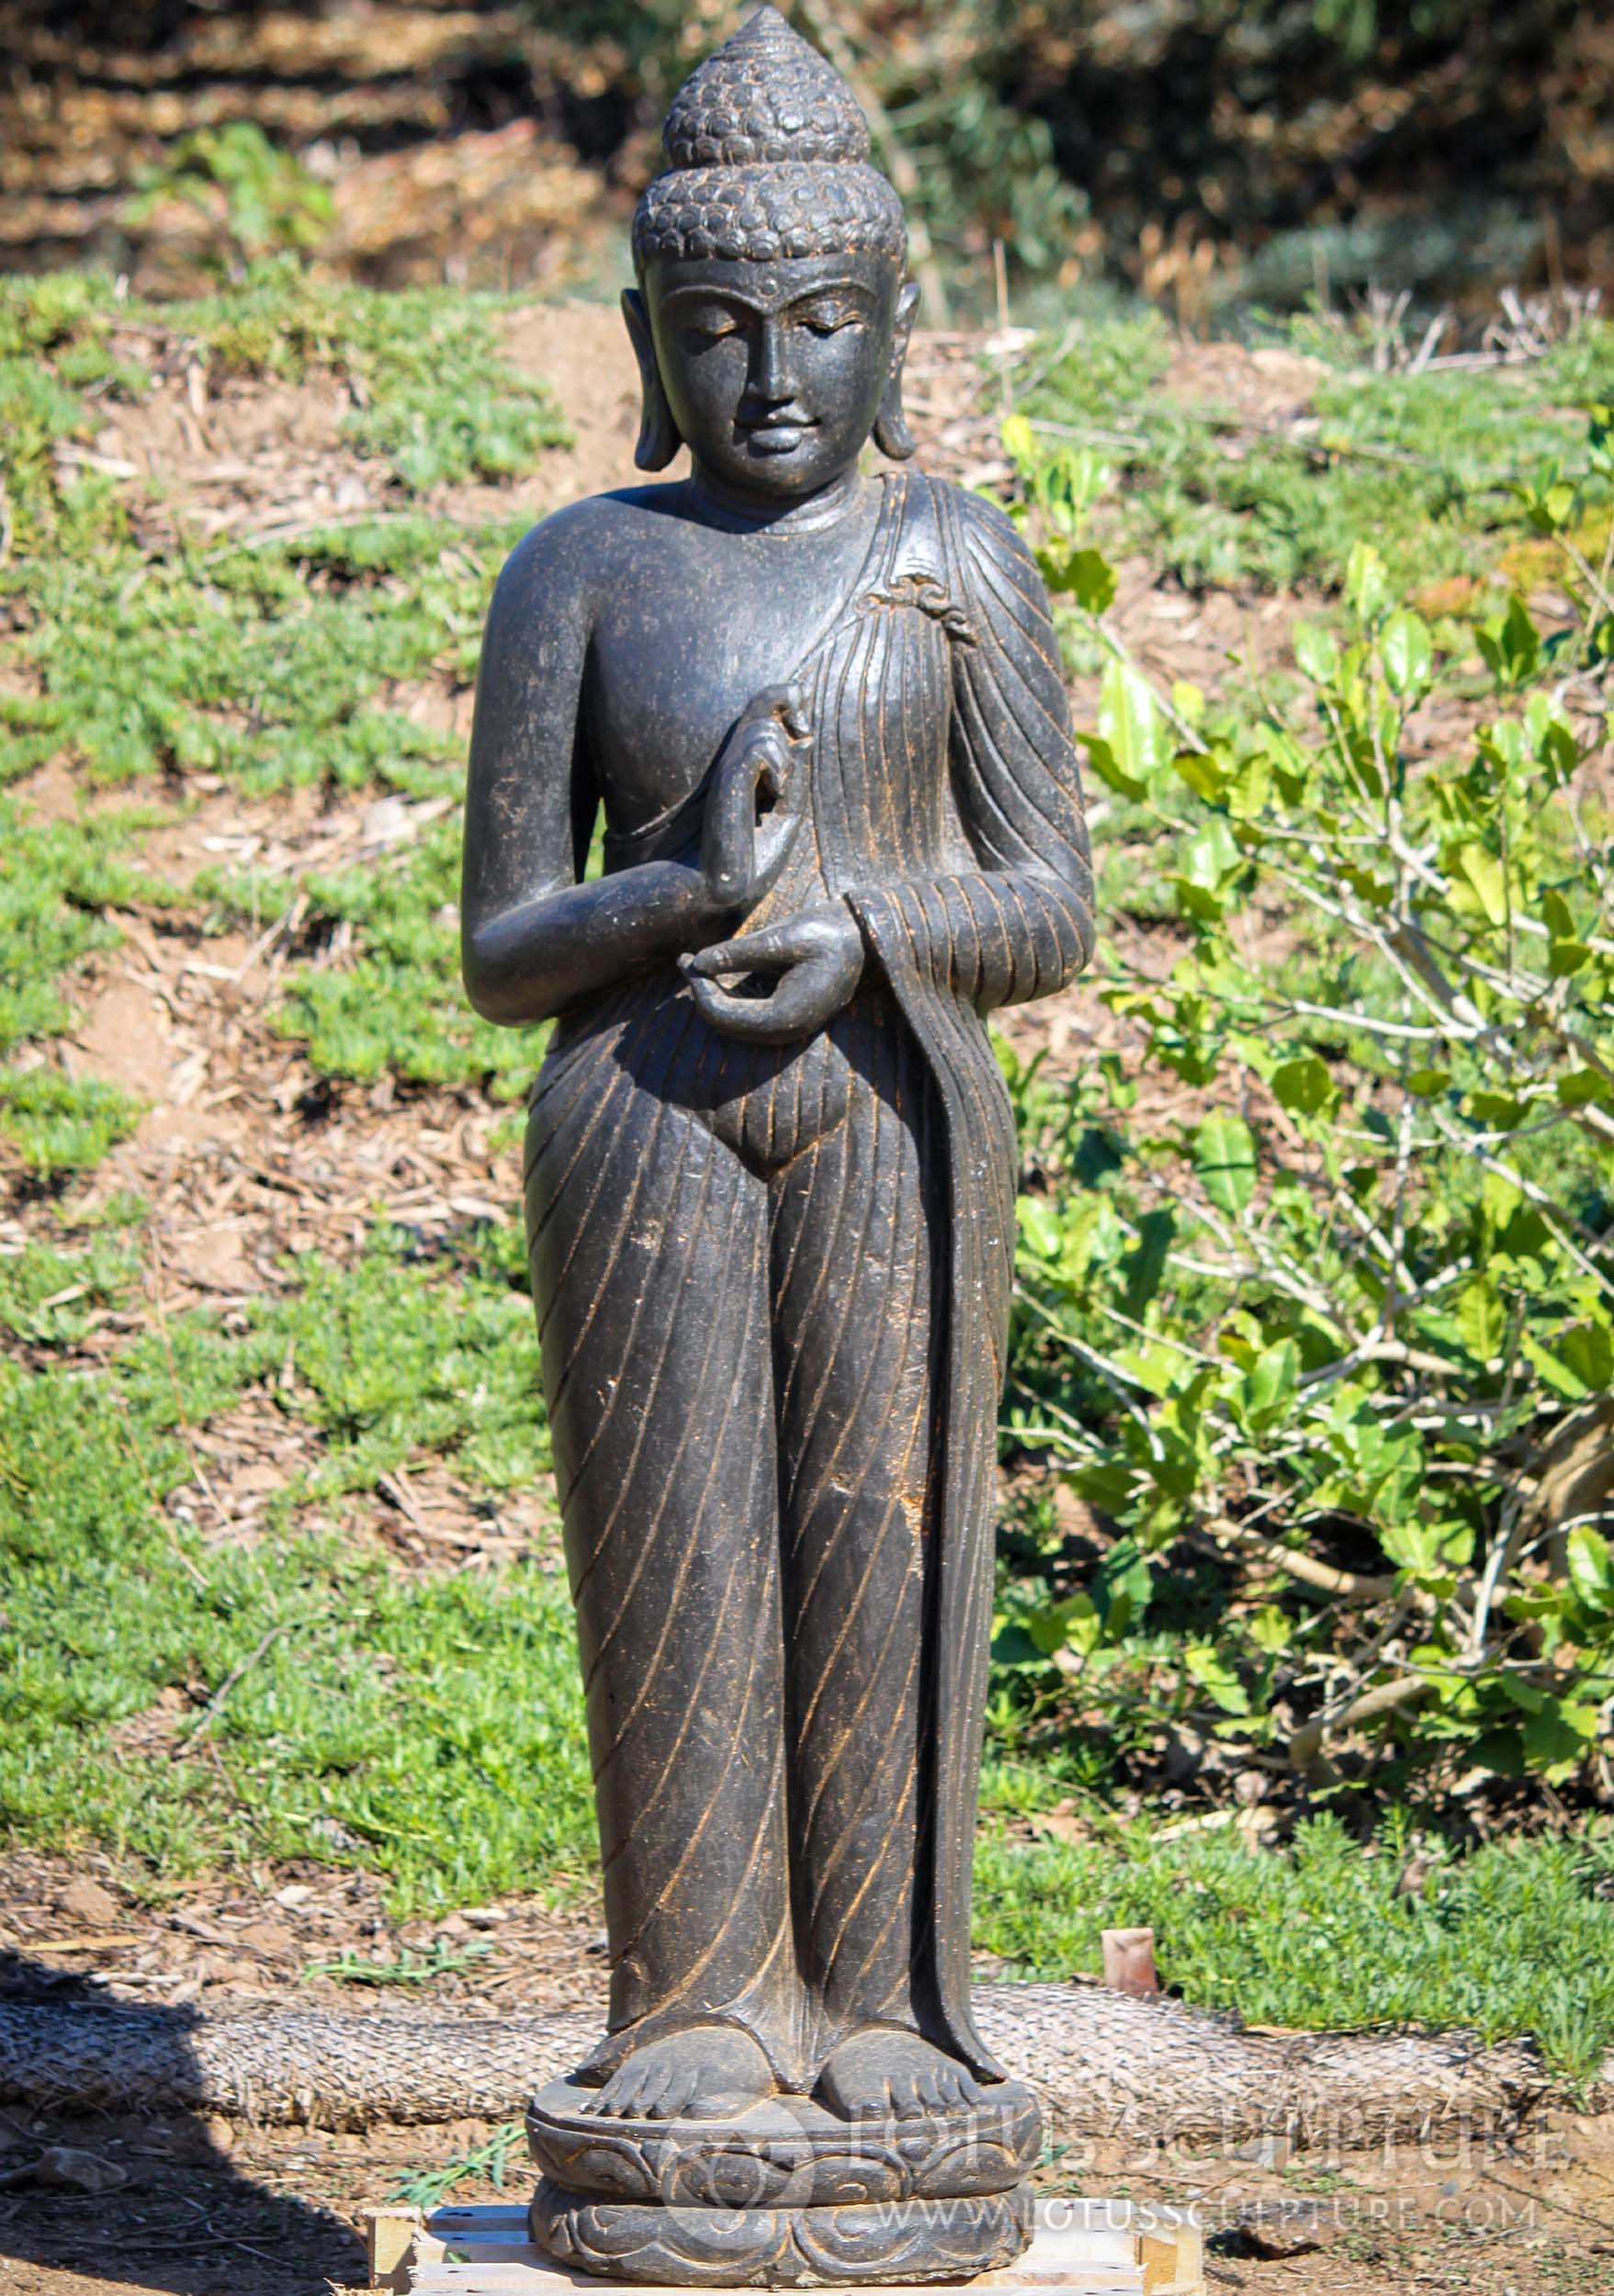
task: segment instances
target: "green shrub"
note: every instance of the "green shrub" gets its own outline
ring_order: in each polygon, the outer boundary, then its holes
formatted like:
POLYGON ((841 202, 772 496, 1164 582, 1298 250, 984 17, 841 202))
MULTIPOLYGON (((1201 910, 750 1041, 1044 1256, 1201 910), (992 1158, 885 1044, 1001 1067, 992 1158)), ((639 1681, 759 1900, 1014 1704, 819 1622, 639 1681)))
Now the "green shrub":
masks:
POLYGON ((292 152, 276 146, 255 121, 236 120, 194 129, 165 152, 161 162, 137 172, 135 197, 126 203, 121 220, 137 231, 169 199, 182 200, 214 220, 220 238, 236 263, 282 249, 311 252, 324 237, 334 218, 334 200, 329 188, 309 174, 292 152))
POLYGON ((1011 1423, 1119 1532, 1090 1586, 1045 1570, 1012 1590, 1001 1657, 1038 1697, 1126 1698, 1156 1722, 1188 1719, 1325 1789, 1366 1760, 1574 1782, 1604 1759, 1614 1667, 1614 845, 1603 777, 1614 599, 1574 537, 1608 515, 1614 456, 1601 417, 1582 456, 1519 490, 1526 524, 1561 551, 1568 612, 1543 628, 1518 595, 1481 622, 1436 629, 1402 605, 1371 542, 1351 551, 1343 632, 1297 626, 1293 674, 1218 715, 1191 690, 1157 697, 1103 621, 1114 576, 1082 536, 1083 486, 1033 463, 1027 501, 1045 572, 1112 651, 1088 761, 1147 838, 1131 866, 1168 900, 1169 918, 1146 943, 1106 948, 1096 987, 1135 1057, 1107 1054, 1064 1096, 1010 1064, 1040 1176, 1022 1210, 1011 1423), (1164 1557, 1202 1558, 1216 1593, 1175 1624, 1164 1557))

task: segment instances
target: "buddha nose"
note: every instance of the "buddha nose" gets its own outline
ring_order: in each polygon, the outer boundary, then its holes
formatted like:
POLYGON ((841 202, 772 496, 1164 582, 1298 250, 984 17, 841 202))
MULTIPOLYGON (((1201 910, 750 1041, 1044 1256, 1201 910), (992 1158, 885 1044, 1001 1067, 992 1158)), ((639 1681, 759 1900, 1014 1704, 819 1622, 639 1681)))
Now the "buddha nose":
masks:
POLYGON ((765 318, 758 331, 750 379, 753 396, 772 406, 790 400, 797 386, 791 354, 791 330, 782 318, 765 318))

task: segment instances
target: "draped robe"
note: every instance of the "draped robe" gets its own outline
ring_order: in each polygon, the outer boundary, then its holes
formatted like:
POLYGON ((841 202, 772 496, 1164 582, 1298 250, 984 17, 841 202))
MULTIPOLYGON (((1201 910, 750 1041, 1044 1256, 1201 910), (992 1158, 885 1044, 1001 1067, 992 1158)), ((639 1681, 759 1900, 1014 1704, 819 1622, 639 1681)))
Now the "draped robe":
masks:
MULTIPOLYGON (((1054 633, 1036 568, 1008 520, 979 498, 919 475, 892 475, 863 571, 798 666, 813 732, 805 818, 782 878, 746 923, 754 931, 828 897, 845 900, 866 943, 865 983, 853 1011, 805 1047, 728 1051, 714 1043, 672 972, 628 983, 559 1029, 533 1101, 527 1221, 590 1703, 614 1967, 609 2066, 637 2037, 710 2015, 751 2027, 787 2086, 809 2086, 835 2023, 802 1980, 799 1941, 759 1911, 751 1930, 700 1897, 778 1894, 772 1864, 807 1854, 788 1835, 782 1788, 760 1783, 775 1752, 767 1747, 696 1750, 701 1719, 678 1710, 726 1630, 700 1547, 704 1428, 647 1495, 645 1457, 668 1444, 655 1390, 694 1343, 664 1301, 697 1300, 706 1324, 730 1306, 735 1332, 702 1339, 728 1442, 738 1409, 763 1457, 765 1401, 752 1358, 771 1347, 789 1385, 789 1348, 846 1345, 788 1333, 755 1331, 737 1281, 730 1302, 706 1273, 712 1207, 724 1201, 698 1121, 744 1158, 751 1142, 817 1145, 810 1106, 902 1107, 906 1157, 890 1184, 912 1198, 886 1209, 935 1270, 935 1314, 914 1324, 930 1356, 918 1816, 912 1830, 913 1988, 909 2021, 982 2074, 998 2074, 969 2015, 970 1876, 993 1590, 995 1424, 1004 1367, 1013 1246, 1016 1157, 1012 1116, 983 1016, 1062 987, 1091 953, 1091 882, 1077 768, 1054 633), (701 1211, 665 1210, 650 1270, 623 1274, 640 1232, 639 1179, 653 1159, 663 1187, 698 1173, 701 1211), (712 1770, 697 1806, 670 1798, 667 1740, 712 1770), (613 1322, 599 1307, 613 1283, 632 1300, 613 1322), (694 1830, 703 1879, 685 1889, 694 1830), (683 1672, 666 1656, 690 1626, 683 1672)), ((746 1555, 780 1538, 779 1503, 762 1480, 744 1497, 751 1520, 712 1526, 746 1555)), ((748 1693, 720 1708, 735 1737, 784 1728, 782 1700, 748 1693)), ((754 1650, 790 1630, 771 1577, 753 1588, 754 1650)), ((607 858, 628 866, 643 840, 612 837, 607 858)), ((850 1291, 876 1277, 852 1264, 830 1276, 850 1291)), ((863 1795, 897 1787, 870 1768, 863 1795)), ((870 1157, 873 1130, 841 1153, 870 1157)))

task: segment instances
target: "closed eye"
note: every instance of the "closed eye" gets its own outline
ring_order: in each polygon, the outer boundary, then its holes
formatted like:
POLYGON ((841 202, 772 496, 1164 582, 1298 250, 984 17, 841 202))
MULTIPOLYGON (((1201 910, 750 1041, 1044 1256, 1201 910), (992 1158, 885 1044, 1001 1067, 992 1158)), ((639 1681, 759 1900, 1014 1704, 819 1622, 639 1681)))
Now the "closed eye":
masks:
POLYGON ((728 336, 739 332, 741 321, 734 312, 718 305, 707 307, 696 307, 681 314, 681 323, 686 334, 696 339, 714 340, 728 336))
POLYGON ((796 321, 816 335, 826 338, 848 327, 862 325, 863 313, 852 307, 818 303, 796 313, 796 321))

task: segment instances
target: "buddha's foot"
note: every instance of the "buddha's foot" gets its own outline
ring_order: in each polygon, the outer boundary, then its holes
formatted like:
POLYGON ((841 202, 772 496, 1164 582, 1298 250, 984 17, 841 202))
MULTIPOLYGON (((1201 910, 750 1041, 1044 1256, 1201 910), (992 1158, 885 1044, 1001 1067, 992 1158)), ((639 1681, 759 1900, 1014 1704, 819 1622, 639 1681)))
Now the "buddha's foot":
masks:
POLYGON ((748 2033, 732 2026, 696 2024, 660 2036, 632 2051, 583 2109, 598 2116, 626 2120, 726 2119, 741 2113, 775 2093, 776 2083, 762 2048, 748 2033))
POLYGON ((977 2105, 983 2101, 982 2088, 965 2066, 912 2032, 871 2025, 847 2036, 834 2048, 820 2072, 814 2095, 834 2113, 850 2121, 888 2117, 905 2119, 932 2116, 977 2105))

